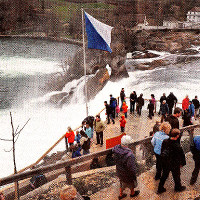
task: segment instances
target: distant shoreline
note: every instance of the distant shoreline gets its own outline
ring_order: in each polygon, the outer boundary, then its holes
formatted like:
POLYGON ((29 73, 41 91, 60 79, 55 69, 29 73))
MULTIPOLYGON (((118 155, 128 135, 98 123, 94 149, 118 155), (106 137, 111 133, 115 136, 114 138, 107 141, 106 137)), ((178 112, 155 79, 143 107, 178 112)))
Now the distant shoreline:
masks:
POLYGON ((65 42, 70 44, 74 44, 80 46, 84 45, 83 44, 82 41, 73 39, 66 38, 60 37, 61 38, 52 37, 48 37, 41 35, 35 35, 37 36, 31 35, 0 35, 0 39, 3 38, 21 38, 36 39, 46 40, 60 42, 65 42))

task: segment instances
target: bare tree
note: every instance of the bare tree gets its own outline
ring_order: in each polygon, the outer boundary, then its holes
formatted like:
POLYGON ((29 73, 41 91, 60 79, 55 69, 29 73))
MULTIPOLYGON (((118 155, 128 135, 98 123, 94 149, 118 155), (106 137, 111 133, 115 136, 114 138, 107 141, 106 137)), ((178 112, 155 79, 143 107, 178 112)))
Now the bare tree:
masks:
MULTIPOLYGON (((13 121, 12 114, 10 111, 11 126, 12 128, 12 139, 6 139, 0 138, 0 140, 7 141, 12 141, 12 148, 8 151, 4 150, 7 152, 13 151, 11 152, 13 152, 13 156, 14 170, 14 174, 17 174, 16 160, 15 149, 15 144, 17 141, 21 132, 25 127, 29 121, 30 119, 27 120, 27 121, 20 130, 18 130, 19 128, 19 124, 16 129, 15 131, 13 121)), ((18 182, 19 181, 15 182, 15 199, 20 199, 19 194, 19 186, 18 182)))

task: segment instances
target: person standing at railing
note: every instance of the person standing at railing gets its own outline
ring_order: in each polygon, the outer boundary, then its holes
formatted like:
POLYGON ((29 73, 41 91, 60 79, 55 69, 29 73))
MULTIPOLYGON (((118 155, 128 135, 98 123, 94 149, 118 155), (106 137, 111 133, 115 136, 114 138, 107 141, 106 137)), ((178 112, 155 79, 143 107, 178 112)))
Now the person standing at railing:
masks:
POLYGON ((196 135, 192 141, 191 146, 190 148, 193 155, 193 158, 195 163, 195 167, 192 173, 192 176, 190 181, 190 185, 194 185, 197 180, 200 168, 200 135, 197 136, 196 135))
MULTIPOLYGON (((151 94, 151 101, 154 106, 154 109, 156 109, 156 104, 155 95, 153 94, 151 94)), ((152 112, 152 116, 154 116, 154 112, 152 112)))
POLYGON ((161 151, 162 143, 164 139, 168 139, 169 138, 169 134, 171 129, 171 125, 167 122, 165 122, 160 125, 160 131, 159 131, 154 134, 152 139, 151 142, 154 148, 154 152, 156 157, 156 171, 155 180, 159 180, 161 176, 161 174, 163 170, 163 168, 161 160, 161 155, 160 157, 161 151))
POLYGON ((87 135, 82 129, 80 132, 81 135, 80 144, 83 150, 83 155, 89 154, 90 152, 90 139, 87 135))
POLYGON ((153 115, 154 116, 153 112, 154 110, 154 103, 153 105, 152 100, 149 100, 149 103, 147 108, 149 111, 149 115, 148 116, 151 120, 153 115))
POLYGON ((110 118, 112 120, 113 124, 115 124, 114 117, 113 119, 112 112, 110 106, 107 102, 108 101, 104 101, 104 103, 106 110, 107 120, 108 120, 107 124, 110 124, 110 118))
POLYGON ((75 135, 72 129, 70 128, 72 127, 68 127, 68 132, 66 132, 65 137, 66 143, 66 147, 68 151, 68 143, 71 147, 73 144, 75 139, 75 135))
POLYGON ((161 106, 160 106, 161 120, 161 124, 166 118, 166 117, 169 113, 169 108, 167 102, 166 104, 166 100, 163 100, 161 106))
MULTIPOLYGON (((164 92, 162 97, 161 95, 160 102, 160 108, 161 110, 161 106, 164 100, 166 101, 167 99, 166 94, 164 92)), ((160 109, 158 114, 160 115, 160 109)))
POLYGON ((194 105, 195 109, 195 116, 194 114, 195 120, 198 118, 199 114, 199 108, 200 106, 199 101, 197 96, 195 96, 195 97, 192 101, 194 105))
POLYGON ((113 97, 111 93, 110 98, 110 106, 112 117, 115 118, 115 112, 116 114, 115 110, 116 111, 117 102, 116 98, 113 97))
POLYGON ((90 139, 91 142, 93 138, 93 133, 92 128, 88 125, 90 124, 86 123, 86 128, 85 132, 86 134, 90 139))
POLYGON ((131 190, 130 197, 135 197, 141 192, 138 190, 134 191, 137 186, 137 182, 136 171, 137 171, 135 157, 131 149, 128 148, 128 146, 131 142, 132 138, 130 136, 126 135, 124 135, 121 139, 121 145, 116 145, 113 149, 114 156, 114 160, 116 164, 116 167, 117 175, 120 181, 120 194, 118 198, 119 200, 124 198, 128 195, 124 193, 123 194, 124 189, 128 187, 131 190))
POLYGON ((194 118, 195 113, 195 109, 194 105, 192 101, 189 101, 189 108, 188 109, 191 115, 191 118, 194 118))
POLYGON ((174 96, 173 92, 169 92, 171 93, 167 96, 167 100, 166 101, 168 105, 169 109, 169 113, 171 116, 173 108, 176 103, 177 103, 177 99, 175 95, 174 96))
POLYGON ((124 88, 122 88, 120 94, 121 104, 120 111, 122 111, 122 107, 123 103, 125 100, 125 93, 124 88))
POLYGON ((97 141, 96 145, 101 144, 99 145, 103 146, 103 132, 105 128, 104 123, 100 118, 100 115, 96 115, 96 118, 94 122, 94 129, 96 132, 96 139, 97 141))
POLYGON ((183 113, 184 115, 185 110, 189 108, 189 99, 187 94, 186 96, 183 100, 182 103, 182 107, 183 113))
POLYGON ((160 194, 166 191, 166 190, 164 187, 165 182, 167 179, 171 170, 173 178, 175 185, 174 189, 175 191, 176 192, 180 192, 185 190, 187 188, 181 184, 181 180, 180 177, 181 173, 180 168, 187 164, 186 163, 185 156, 183 150, 178 141, 178 139, 180 135, 180 130, 176 129, 172 129, 171 133, 170 134, 170 138, 163 141, 162 145, 161 154, 163 170, 163 173, 160 179, 160 183, 159 184, 157 193, 160 194))
POLYGON ((137 104, 136 108, 137 106, 137 111, 138 115, 141 115, 142 108, 144 105, 144 101, 143 94, 140 94, 140 95, 137 100, 137 104))
POLYGON ((169 122, 173 130, 175 128, 179 129, 180 127, 179 126, 179 122, 178 118, 182 115, 182 109, 178 107, 177 106, 174 110, 174 114, 172 115, 167 116, 165 120, 165 121, 169 122))
POLYGON ((135 109, 135 104, 137 100, 137 95, 135 91, 133 91, 130 95, 130 114, 134 113, 135 109))

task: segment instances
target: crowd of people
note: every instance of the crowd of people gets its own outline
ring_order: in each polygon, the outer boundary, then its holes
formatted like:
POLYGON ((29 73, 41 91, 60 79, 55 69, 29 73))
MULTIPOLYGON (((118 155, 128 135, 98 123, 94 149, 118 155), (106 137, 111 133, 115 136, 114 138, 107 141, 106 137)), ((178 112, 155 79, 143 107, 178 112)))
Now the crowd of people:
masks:
MULTIPOLYGON (((156 169, 155 180, 160 180, 157 192, 159 195, 167 190, 163 187, 171 171, 175 185, 174 190, 177 192, 185 191, 186 187, 182 185, 180 177, 181 173, 181 167, 186 165, 185 155, 181 146, 180 141, 182 134, 180 131, 179 119, 178 118, 182 116, 184 126, 192 125, 192 120, 198 119, 199 115, 199 101, 197 96, 190 101, 187 94, 182 103, 182 109, 176 106, 178 101, 175 95, 171 92, 167 97, 165 93, 160 97, 160 107, 158 113, 161 117, 160 121, 157 121, 151 134, 152 138, 151 142, 153 146, 156 159, 156 169)), ((134 189, 137 187, 136 168, 135 158, 133 152, 127 147, 131 140, 130 136, 126 135, 121 138, 121 144, 114 147, 113 150, 114 158, 116 165, 117 174, 120 180, 120 194, 118 199, 122 199, 128 195, 123 192, 126 187, 130 188, 130 197, 135 197, 141 192, 134 189)), ((104 122, 101 119, 99 114, 95 118, 93 117, 87 118, 83 121, 81 130, 78 130, 73 136, 74 141, 76 141, 76 145, 73 145, 72 152, 76 155, 72 157, 81 156, 80 150, 83 149, 83 155, 90 153, 90 148, 91 142, 94 142, 93 136, 93 132, 96 131, 96 145, 103 146, 103 132, 105 128, 104 122), (79 154, 75 154, 75 153, 78 148, 79 154)), ((121 132, 124 134, 128 116, 128 107, 124 88, 122 88, 120 94, 121 104, 110 94, 110 102, 104 101, 107 119, 107 124, 111 123, 115 124, 116 117, 118 117, 121 110, 120 120, 119 118, 121 132)), ((200 136, 195 136, 191 145, 191 150, 195 163, 195 167, 191 177, 190 184, 192 185, 196 183, 200 167, 200 136)), ((130 95, 130 114, 132 114, 136 111, 139 116, 142 114, 142 110, 145 101, 142 92, 138 97, 135 90, 130 95)), ((153 95, 152 93, 147 108, 150 111, 148 116, 151 120, 154 115, 156 102, 154 93, 153 95)), ((69 127, 66 137, 70 146, 71 146, 70 134, 71 130, 69 127)))

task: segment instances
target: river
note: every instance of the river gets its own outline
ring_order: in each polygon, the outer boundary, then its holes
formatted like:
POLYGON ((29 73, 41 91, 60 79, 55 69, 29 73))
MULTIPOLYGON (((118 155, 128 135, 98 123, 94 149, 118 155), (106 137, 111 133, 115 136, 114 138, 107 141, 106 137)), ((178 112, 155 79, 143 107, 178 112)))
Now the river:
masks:
MULTIPOLYGON (((30 164, 34 163, 52 144, 64 134, 70 125, 73 129, 77 127, 85 117, 84 90, 84 78, 67 83, 62 92, 70 91, 71 88, 75 88, 70 104, 62 106, 62 108, 56 108, 46 103, 52 95, 59 92, 50 92, 41 89, 45 83, 45 79, 48 74, 54 73, 62 71, 60 65, 69 57, 73 57, 78 47, 74 45, 44 40, 22 39, 0 39, 0 95, 0 139, 11 139, 12 131, 10 123, 10 112, 12 112, 15 130, 19 125, 19 131, 30 117, 30 121, 22 131, 16 143, 16 161, 18 170, 25 167, 30 164)), ((129 78, 124 78, 117 82, 108 82, 102 91, 99 92, 94 99, 89 102, 89 115, 94 115, 104 107, 103 103, 105 100, 109 101, 109 95, 112 93, 115 97, 119 96, 121 88, 124 87, 127 97, 134 89, 138 94, 143 93, 145 98, 150 98, 150 94, 154 93, 158 100, 164 91, 167 95, 171 92, 175 93, 180 103, 187 93, 192 100, 195 95, 199 95, 200 71, 200 61, 194 61, 189 63, 164 66, 152 70, 142 71, 138 70, 129 72, 129 78)), ((12 149, 12 143, 7 141, 0 140, 0 154, 1 158, 0 163, 1 168, 0 173, 0 177, 5 177, 13 172, 12 152, 6 152, 12 149)), ((63 141, 55 150, 64 150, 65 146, 63 141)), ((127 61, 127 65, 131 65, 131 61, 127 61)), ((105 120, 105 114, 101 117, 105 120)))

